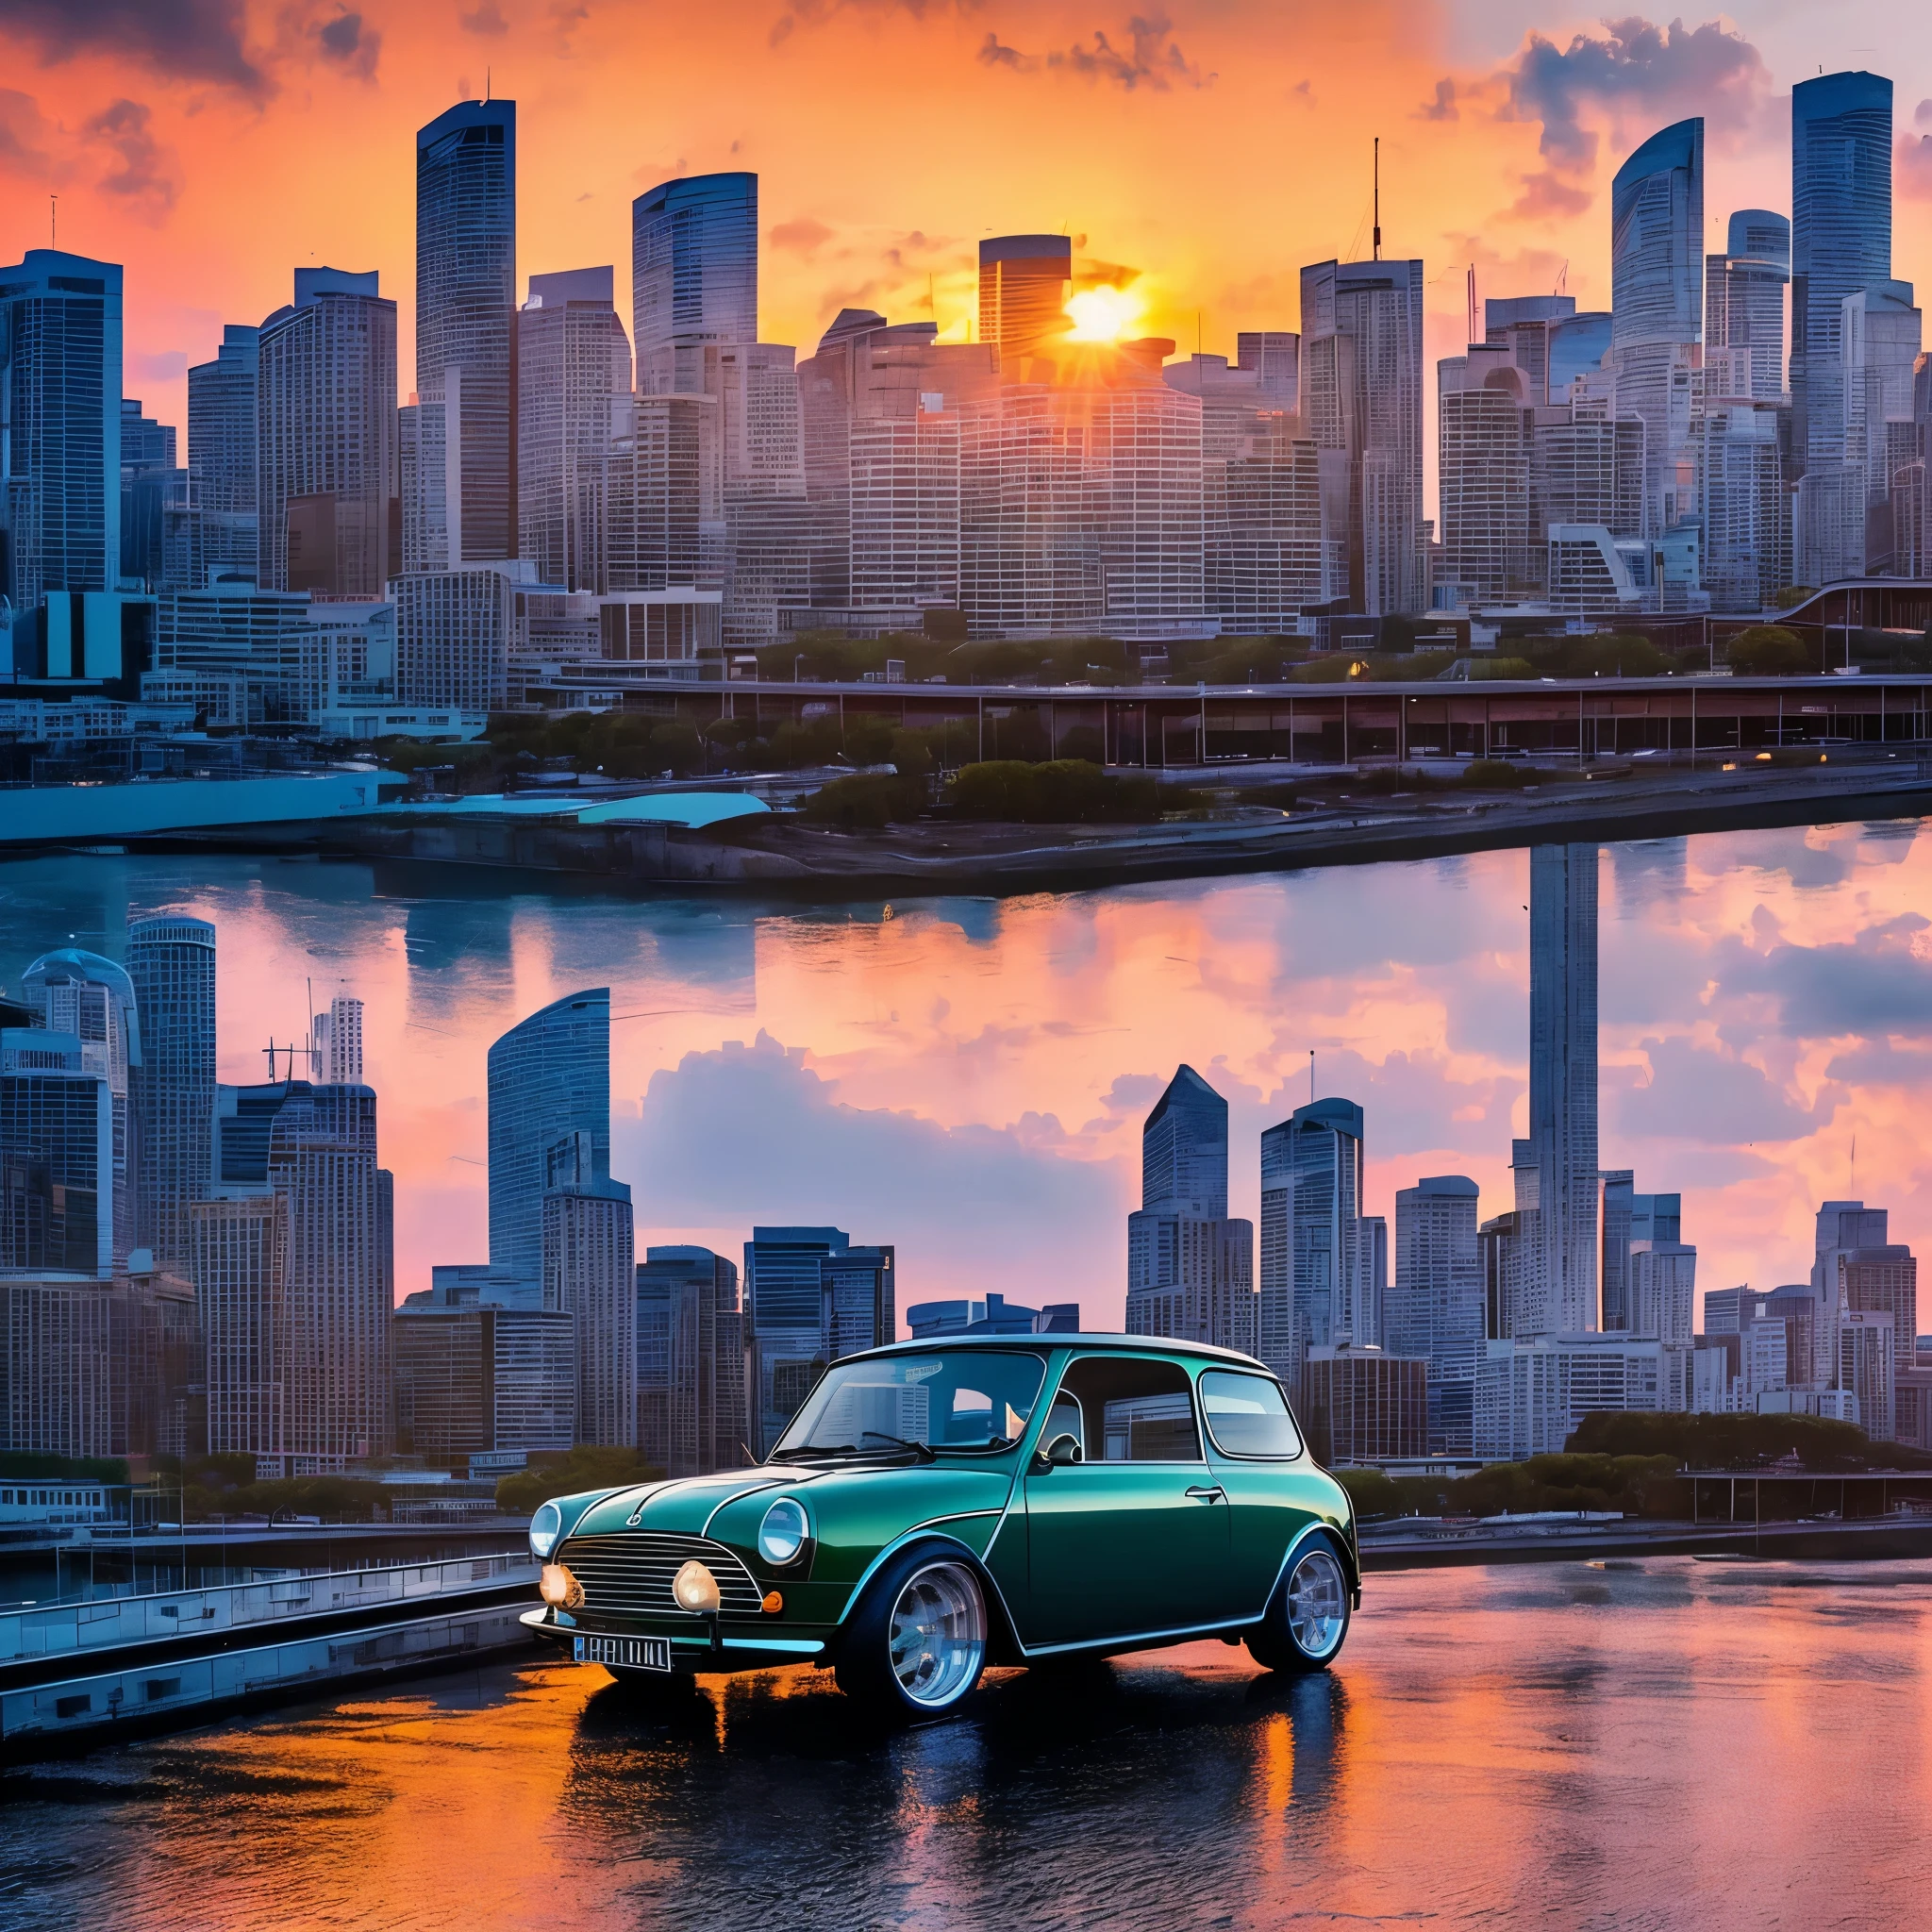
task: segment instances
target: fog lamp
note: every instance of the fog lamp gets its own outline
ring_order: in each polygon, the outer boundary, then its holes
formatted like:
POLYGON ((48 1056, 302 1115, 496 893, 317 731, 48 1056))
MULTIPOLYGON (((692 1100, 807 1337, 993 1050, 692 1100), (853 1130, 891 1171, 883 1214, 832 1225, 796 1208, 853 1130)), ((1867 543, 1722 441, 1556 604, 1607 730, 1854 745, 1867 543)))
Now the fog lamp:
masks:
POLYGON ((703 1562, 693 1559, 682 1565, 673 1580, 673 1597, 681 1609, 696 1614, 717 1614, 721 1607, 722 1600, 718 1582, 711 1571, 703 1562))
POLYGON ((570 1570, 562 1564, 545 1564, 541 1572, 539 1590, 542 1600, 554 1608, 575 1609, 580 1607, 584 1600, 582 1587, 570 1570))
POLYGON ((765 1613, 775 1615, 783 1611, 783 1598, 780 1592, 774 1591, 769 1592, 763 1597, 761 1607, 765 1613))

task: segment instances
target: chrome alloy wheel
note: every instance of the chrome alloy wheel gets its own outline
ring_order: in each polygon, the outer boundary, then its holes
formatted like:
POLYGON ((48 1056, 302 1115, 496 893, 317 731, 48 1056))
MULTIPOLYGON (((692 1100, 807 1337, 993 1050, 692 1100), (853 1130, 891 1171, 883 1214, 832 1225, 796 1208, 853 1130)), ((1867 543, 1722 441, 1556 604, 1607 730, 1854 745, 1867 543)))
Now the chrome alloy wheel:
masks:
POLYGON ((905 1696, 917 1707, 937 1711, 955 1702, 976 1679, 986 1650, 987 1620, 982 1593, 971 1570, 957 1562, 939 1561, 919 1569, 906 1581, 893 1606, 890 1622, 889 1651, 891 1669, 905 1696))
POLYGON ((1346 1581, 1340 1562, 1330 1550, 1319 1547, 1308 1551, 1296 1565, 1288 1587, 1288 1621, 1294 1641, 1307 1658, 1320 1663, 1338 1650, 1346 1629, 1348 1601, 1346 1581))

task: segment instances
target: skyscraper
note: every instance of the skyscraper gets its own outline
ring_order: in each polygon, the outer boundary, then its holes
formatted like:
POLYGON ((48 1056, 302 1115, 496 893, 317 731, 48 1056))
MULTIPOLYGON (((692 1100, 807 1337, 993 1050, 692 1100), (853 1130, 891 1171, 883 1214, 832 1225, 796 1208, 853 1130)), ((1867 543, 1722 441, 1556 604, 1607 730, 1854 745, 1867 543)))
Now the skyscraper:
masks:
POLYGON ((1847 559, 1853 574, 1887 575, 1891 570, 1894 535, 1890 489, 1895 466, 1920 459, 1921 425, 1914 421, 1914 373, 1923 348, 1923 318, 1910 283, 1888 279, 1844 298, 1840 326, 1845 417, 1844 461, 1862 476, 1863 540, 1856 556, 1847 559))
POLYGON ((981 341, 993 349, 995 369, 1008 381, 1026 381, 1025 361, 1047 351, 1047 345, 1065 334, 1070 325, 1065 310, 1072 276, 1072 242, 1066 235, 1021 235, 982 240, 979 244, 978 329, 981 341))
POLYGON ((1261 1135, 1261 1224, 1257 1355, 1292 1385, 1309 1347, 1380 1341, 1374 1328, 1373 1241, 1365 1238, 1362 1213, 1364 1180, 1362 1108, 1346 1099, 1329 1098, 1307 1105, 1261 1135))
POLYGON ((0 591, 19 612, 36 610, 48 591, 108 591, 116 587, 121 544, 119 475, 123 330, 121 266, 52 250, 28 250, 20 264, 0 268, 0 591))
POLYGON ((1476 1367, 1483 1354, 1486 1324, 1483 1268, 1479 1242, 1477 1185, 1464 1175, 1424 1177, 1396 1194, 1394 1269, 1384 1324, 1386 1344, 1392 1357, 1426 1358, 1429 1448, 1438 1453, 1469 1454, 1476 1367))
POLYGON ((629 1187, 608 1178, 607 1145, 600 1170, 592 1133, 579 1127, 562 1136, 546 1153, 541 1216, 543 1307, 572 1315, 575 1334, 577 1441, 589 1443, 629 1447, 637 1445, 638 1379, 634 1233, 629 1187))
POLYGON ((314 1015, 310 1058, 311 1079, 319 1083, 337 1084, 360 1084, 363 1077, 363 1001, 349 996, 337 994, 326 1012, 314 1015))
POLYGON ((1702 529, 1702 577, 1717 611, 1754 611, 1769 607, 1779 591, 1791 582, 1790 495, 1784 486, 1782 420, 1787 413, 1778 400, 1720 401, 1707 398, 1699 426, 1699 496, 1702 529))
POLYGON ((1142 1133, 1142 1205, 1128 1217, 1126 1332, 1164 1336, 1252 1352, 1255 1346, 1254 1230, 1251 1222, 1227 1216, 1228 1111, 1226 1102, 1191 1067, 1181 1065, 1147 1119, 1142 1133))
POLYGON ((725 173, 671 179, 633 201, 633 322, 637 389, 641 394, 706 393, 705 350, 721 345, 758 341, 758 175, 753 173, 725 173))
POLYGON ((163 508, 177 478, 175 428, 143 415, 139 399, 122 399, 120 445, 121 541, 118 575, 151 590, 159 587, 164 575, 163 508))
POLYGON ((1530 1016, 1528 1160, 1534 1174, 1534 1230, 1517 1335, 1575 1333, 1598 1326, 1597 1237, 1597 948, 1598 854, 1594 845, 1536 846, 1530 853, 1530 1016))
POLYGON ((114 1273, 113 1211, 117 1118, 106 1055, 75 1032, 38 1027, 0 1030, 0 1276, 107 1281, 114 1273))
POLYGON ((650 1247, 636 1269, 639 1339, 638 1443, 643 1457, 675 1478, 741 1466, 750 1426, 744 1406, 743 1327, 737 1264, 700 1246, 650 1247))
POLYGON ((1613 178, 1611 208, 1612 329, 1610 358, 1620 412, 1637 414, 1646 426, 1648 534, 1659 535, 1694 512, 1694 456, 1691 445, 1691 375, 1701 341, 1704 257, 1704 122, 1695 116, 1653 134, 1629 156, 1613 178))
POLYGON ((318 268, 294 271, 295 303, 274 312, 260 326, 258 392, 258 579, 264 589, 315 591, 333 596, 382 598, 393 565, 390 548, 391 508, 398 490, 395 304, 378 294, 377 275, 318 268))
POLYGON ((137 1239, 163 1268, 189 1273, 192 1247, 184 1209, 208 1195, 216 1079, 216 938, 214 925, 199 918, 165 914, 136 921, 127 929, 126 970, 134 991, 142 1042, 142 1061, 133 1077, 137 1142, 137 1239))
POLYGON ((126 971, 115 962, 80 949, 62 949, 38 958, 22 975, 22 994, 40 1026, 80 1041, 84 1067, 106 1081, 111 1124, 110 1158, 98 1185, 109 1261, 102 1274, 125 1274, 130 1251, 137 1244, 135 1187, 138 1169, 138 1124, 132 1103, 132 1082, 141 1075, 142 1043, 135 990, 126 971))
POLYGON ((253 577, 257 572, 258 548, 257 422, 260 331, 256 326, 227 324, 214 360, 191 367, 188 373, 188 464, 202 574, 183 588, 201 590, 208 575, 231 572, 253 577))
POLYGON ((1531 527, 1532 504, 1528 484, 1532 420, 1530 381, 1506 346, 1472 345, 1464 355, 1439 361, 1441 557, 1438 581, 1456 586, 1468 599, 1498 599, 1531 589, 1542 575, 1531 527))
POLYGON ((514 101, 459 102, 417 133, 416 371, 419 411, 441 413, 442 469, 425 468, 417 486, 441 500, 441 555, 432 535, 429 567, 454 569, 468 561, 515 557, 518 540, 515 358, 516 109, 514 101))
POLYGON ((528 298, 516 317, 518 553, 533 565, 539 582, 594 591, 607 590, 606 469, 613 433, 613 406, 632 393, 629 341, 613 305, 613 270, 608 266, 530 275, 528 298))
POLYGON ((1423 371, 1424 263, 1409 259, 1320 263, 1302 269, 1301 403, 1303 414, 1317 445, 1347 452, 1350 461, 1350 593, 1354 609, 1375 616, 1418 610, 1427 602, 1423 544, 1423 371))
POLYGON ((1785 300, 1790 277, 1791 234, 1790 220, 1767 209, 1744 209, 1729 218, 1725 252, 1706 257, 1705 358, 1707 397, 1743 397, 1775 403, 1785 390, 1785 300))
POLYGON ((608 1179, 609 1164, 609 989, 600 987, 567 995, 525 1019, 492 1044, 488 1057, 490 1262, 493 1273, 514 1281, 535 1284, 543 1279, 543 1198, 549 1186, 549 1156, 559 1141, 579 1131, 590 1136, 589 1170, 591 1178, 608 1179))
POLYGON ((1892 82, 1863 71, 1837 73, 1798 82, 1792 89, 1791 336, 1790 378, 1792 400, 1794 461, 1803 469, 1840 460, 1845 425, 1841 309, 1845 298, 1891 276, 1891 186, 1892 82))

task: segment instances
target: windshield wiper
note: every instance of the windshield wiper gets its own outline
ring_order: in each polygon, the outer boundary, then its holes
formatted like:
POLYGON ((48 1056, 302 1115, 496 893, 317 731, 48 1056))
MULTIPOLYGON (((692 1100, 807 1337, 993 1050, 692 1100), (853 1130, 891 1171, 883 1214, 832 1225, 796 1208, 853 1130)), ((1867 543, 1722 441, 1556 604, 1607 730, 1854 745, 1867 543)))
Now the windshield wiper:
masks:
POLYGON ((935 1451, 929 1443, 908 1441, 878 1431, 867 1429, 860 1432, 863 1438, 885 1443, 894 1448, 911 1452, 920 1462, 932 1462, 935 1458, 935 1451))

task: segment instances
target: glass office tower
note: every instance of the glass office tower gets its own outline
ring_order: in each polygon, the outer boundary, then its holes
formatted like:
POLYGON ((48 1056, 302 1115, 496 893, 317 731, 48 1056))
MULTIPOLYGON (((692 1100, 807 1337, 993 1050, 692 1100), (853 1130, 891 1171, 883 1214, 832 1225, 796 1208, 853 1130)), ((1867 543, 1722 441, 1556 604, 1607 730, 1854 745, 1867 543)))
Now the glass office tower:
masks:
POLYGON ((209 1195, 216 1081, 216 928, 207 921, 183 915, 159 915, 132 923, 127 935, 126 968, 134 991, 142 1052, 133 1079, 139 1151, 136 1195, 138 1241, 152 1251, 159 1267, 186 1273, 192 1248, 184 1208, 209 1195))
POLYGON ((704 353, 707 346, 758 341, 758 175, 752 173, 727 173, 674 179, 655 187, 633 202, 633 324, 638 391, 641 394, 705 393, 704 353))
POLYGON ((513 347, 516 229, 515 103, 511 101, 462 102, 429 123, 417 135, 417 387, 420 408, 441 408, 444 449, 456 455, 430 481, 445 490, 441 525, 443 553, 431 566, 454 569, 465 561, 498 559, 517 555, 515 390, 513 347))

